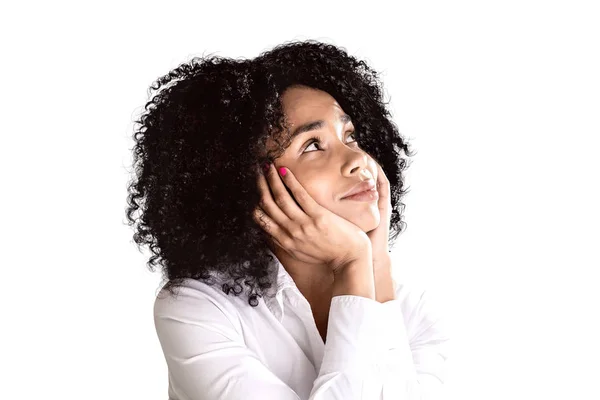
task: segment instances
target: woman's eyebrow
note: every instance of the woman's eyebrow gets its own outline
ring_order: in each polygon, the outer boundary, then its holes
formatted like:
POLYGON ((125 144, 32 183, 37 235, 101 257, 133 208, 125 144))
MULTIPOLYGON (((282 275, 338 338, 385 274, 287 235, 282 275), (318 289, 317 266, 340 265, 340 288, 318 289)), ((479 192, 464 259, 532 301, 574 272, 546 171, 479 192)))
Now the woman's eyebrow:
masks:
MULTIPOLYGON (((308 131, 316 130, 322 128, 325 122, 324 120, 318 120, 303 124, 294 129, 289 139, 292 140, 297 136, 308 131)), ((338 119, 345 124, 352 121, 351 120, 350 116, 346 114, 341 114, 338 119)))

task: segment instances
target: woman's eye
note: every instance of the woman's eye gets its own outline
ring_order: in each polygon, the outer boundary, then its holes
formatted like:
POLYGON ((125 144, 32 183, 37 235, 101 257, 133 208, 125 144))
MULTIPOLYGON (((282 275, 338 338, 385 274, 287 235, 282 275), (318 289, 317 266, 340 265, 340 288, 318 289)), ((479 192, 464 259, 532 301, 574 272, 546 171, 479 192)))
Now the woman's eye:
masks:
MULTIPOLYGON (((312 152, 312 150, 310 151, 305 151, 307 150, 314 144, 318 144, 320 143, 322 139, 320 137, 316 136, 309 139, 309 144, 305 147, 304 152, 312 152)), ((355 131, 352 131, 348 136, 348 137, 353 136, 355 135, 355 131)), ((353 140, 349 142, 356 142, 356 139, 353 140)))
POLYGON ((321 139, 320 137, 311 137, 313 138, 309 139, 309 143, 305 148, 304 152, 308 152, 305 150, 308 150, 313 144, 320 143, 321 139))

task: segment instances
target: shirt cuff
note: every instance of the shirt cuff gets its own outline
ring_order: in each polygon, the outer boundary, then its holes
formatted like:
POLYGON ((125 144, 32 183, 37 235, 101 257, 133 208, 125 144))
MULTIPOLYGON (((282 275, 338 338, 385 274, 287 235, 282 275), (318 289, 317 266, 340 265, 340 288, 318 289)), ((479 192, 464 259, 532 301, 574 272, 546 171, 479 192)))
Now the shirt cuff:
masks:
POLYGON ((380 364, 383 373, 387 375, 389 374, 397 379, 401 377, 406 380, 417 380, 417 373, 414 362, 410 345, 410 341, 404 320, 404 316, 402 310, 402 302, 398 299, 394 299, 381 304, 383 309, 384 327, 386 334, 384 339, 387 349, 383 354, 380 364))
POLYGON ((415 371, 401 308, 401 300, 393 300, 383 303, 364 297, 351 295, 333 296, 331 303, 328 323, 327 338, 320 374, 344 371, 352 373, 362 374, 367 371, 380 370, 387 373, 392 369, 394 373, 403 372, 414 375, 415 371))

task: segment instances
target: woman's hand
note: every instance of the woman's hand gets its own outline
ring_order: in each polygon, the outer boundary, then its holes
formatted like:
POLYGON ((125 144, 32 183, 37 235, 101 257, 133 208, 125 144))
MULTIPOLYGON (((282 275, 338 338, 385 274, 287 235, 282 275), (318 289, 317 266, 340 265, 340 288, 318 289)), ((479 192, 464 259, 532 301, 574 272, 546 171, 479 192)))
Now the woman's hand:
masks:
POLYGON ((349 262, 359 259, 371 245, 366 233, 361 229, 349 221, 331 212, 317 203, 297 180, 292 172, 286 168, 286 173, 281 178, 274 165, 270 165, 265 176, 260 172, 258 182, 262 197, 258 207, 254 211, 254 219, 270 237, 272 243, 280 247, 294 258, 303 262, 327 264, 334 273, 339 273, 349 262), (293 198, 286 189, 286 185, 291 191, 293 198), (269 193, 269 187, 274 194, 269 193))
POLYGON ((392 207, 391 207, 390 184, 380 165, 375 161, 378 170, 376 187, 379 195, 378 206, 380 217, 380 222, 377 228, 367 233, 372 245, 373 257, 373 261, 386 260, 389 256, 389 250, 388 246, 390 225, 391 213, 392 207))
POLYGON ((392 206, 391 207, 390 185, 389 181, 380 165, 375 161, 378 170, 377 177, 377 189, 379 194, 378 205, 380 216, 380 222, 377 228, 367 233, 372 246, 373 256, 373 271, 375 280, 376 300, 382 303, 395 298, 395 291, 392 277, 391 258, 389 252, 389 235, 392 206))

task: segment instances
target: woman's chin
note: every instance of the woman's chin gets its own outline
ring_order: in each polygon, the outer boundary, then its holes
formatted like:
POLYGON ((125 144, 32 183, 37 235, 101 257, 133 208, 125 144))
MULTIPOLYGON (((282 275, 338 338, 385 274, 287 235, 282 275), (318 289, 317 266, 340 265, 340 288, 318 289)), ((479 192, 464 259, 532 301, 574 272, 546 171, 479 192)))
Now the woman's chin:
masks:
POLYGON ((379 210, 376 208, 374 211, 364 212, 360 215, 354 216, 349 221, 353 223, 362 229, 366 233, 370 232, 378 227, 381 220, 379 210))
MULTIPOLYGON (((329 210, 357 226, 366 233, 378 227, 381 218, 378 206, 375 202, 374 204, 361 207, 345 208, 341 211, 334 211, 331 207, 329 210)), ((361 204, 358 201, 357 204, 361 204)))

